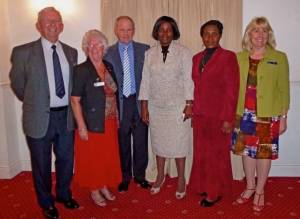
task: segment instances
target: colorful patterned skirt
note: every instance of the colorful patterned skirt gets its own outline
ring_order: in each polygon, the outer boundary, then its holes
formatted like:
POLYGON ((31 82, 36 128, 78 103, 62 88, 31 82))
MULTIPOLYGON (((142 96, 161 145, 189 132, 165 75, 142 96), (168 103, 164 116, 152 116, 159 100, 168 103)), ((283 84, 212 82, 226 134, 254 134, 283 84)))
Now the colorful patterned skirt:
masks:
POLYGON ((270 159, 274 160, 278 158, 279 144, 279 133, 280 117, 257 117, 253 111, 245 110, 243 116, 237 116, 236 121, 235 128, 233 132, 232 139, 232 150, 234 154, 248 156, 252 158, 259 159, 270 159))

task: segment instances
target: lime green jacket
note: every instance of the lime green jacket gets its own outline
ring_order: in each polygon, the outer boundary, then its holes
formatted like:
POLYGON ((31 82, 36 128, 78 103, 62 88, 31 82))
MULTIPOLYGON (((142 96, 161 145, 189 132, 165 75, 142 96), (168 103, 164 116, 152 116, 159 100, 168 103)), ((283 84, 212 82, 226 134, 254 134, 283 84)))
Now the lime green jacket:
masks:
MULTIPOLYGON (((286 54, 280 51, 275 50, 269 47, 268 46, 266 51, 265 56, 259 63, 257 70, 257 116, 262 117, 268 117, 281 115, 285 111, 289 109, 290 98, 289 79, 289 67, 287 58, 286 54)), ((243 50, 237 54, 238 61, 240 68, 240 85, 238 105, 237 112, 238 115, 242 115, 244 111, 245 96, 246 88, 249 66, 249 51, 243 50)))

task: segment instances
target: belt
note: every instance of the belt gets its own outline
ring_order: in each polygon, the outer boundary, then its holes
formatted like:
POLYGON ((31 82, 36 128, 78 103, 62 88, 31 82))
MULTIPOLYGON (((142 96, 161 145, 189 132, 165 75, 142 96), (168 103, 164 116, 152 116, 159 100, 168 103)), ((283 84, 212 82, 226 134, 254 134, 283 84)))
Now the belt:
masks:
POLYGON ((132 94, 127 97, 123 95, 123 98, 130 99, 128 98, 136 97, 136 93, 134 94, 132 94))
POLYGON ((52 107, 51 106, 50 111, 62 111, 67 109, 69 107, 67 106, 63 106, 59 107, 52 107))

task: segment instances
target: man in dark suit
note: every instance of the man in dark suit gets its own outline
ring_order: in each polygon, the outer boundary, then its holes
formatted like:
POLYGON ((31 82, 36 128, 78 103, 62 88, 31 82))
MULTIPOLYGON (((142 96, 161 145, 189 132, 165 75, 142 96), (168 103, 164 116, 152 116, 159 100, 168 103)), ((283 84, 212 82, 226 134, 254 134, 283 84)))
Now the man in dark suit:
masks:
POLYGON ((134 22, 129 16, 121 16, 116 19, 115 26, 115 34, 118 38, 118 42, 110 47, 108 49, 105 59, 113 65, 115 76, 118 86, 118 98, 120 117, 119 139, 122 174, 122 181, 118 188, 120 192, 129 190, 127 189, 133 174, 134 178, 134 181, 143 188, 148 188, 150 187, 149 183, 145 180, 145 172, 148 162, 148 129, 145 123, 142 122, 140 115, 140 103, 138 100, 138 95, 141 81, 144 58, 144 53, 149 47, 148 45, 132 41, 135 29, 134 28, 134 22), (133 152, 131 152, 131 136, 133 139, 133 152))
POLYGON ((39 205, 43 209, 43 213, 46 218, 58 218, 59 215, 54 203, 54 199, 51 193, 52 182, 51 177, 51 163, 52 145, 56 159, 55 163, 56 173, 56 201, 64 204, 67 209, 75 209, 79 207, 78 203, 72 198, 70 187, 73 171, 73 137, 73 119, 69 101, 72 85, 72 75, 73 67, 77 62, 77 50, 59 41, 59 35, 63 30, 62 18, 59 12, 53 7, 48 7, 43 9, 39 12, 36 27, 42 37, 36 41, 15 47, 12 52, 11 60, 12 64, 10 72, 11 86, 18 99, 23 102, 23 126, 30 152, 34 185, 39 205))

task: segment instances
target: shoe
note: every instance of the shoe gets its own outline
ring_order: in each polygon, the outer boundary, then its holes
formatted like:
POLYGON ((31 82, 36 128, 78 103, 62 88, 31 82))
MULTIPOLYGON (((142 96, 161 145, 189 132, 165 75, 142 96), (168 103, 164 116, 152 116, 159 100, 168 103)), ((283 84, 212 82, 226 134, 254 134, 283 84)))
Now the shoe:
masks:
POLYGON ((116 196, 112 193, 105 187, 104 189, 103 187, 100 191, 100 192, 104 197, 106 199, 110 201, 114 201, 116 198, 116 196))
POLYGON ((201 192, 200 195, 202 197, 206 197, 207 196, 207 192, 201 192))
POLYGON ((186 194, 186 187, 185 178, 184 180, 184 185, 185 183, 184 191, 182 192, 176 191, 175 195, 176 199, 178 199, 179 200, 184 198, 186 194))
POLYGON ((257 203, 258 204, 253 203, 253 210, 257 212, 261 212, 263 210, 264 206, 264 204, 260 205, 261 196, 262 197, 264 197, 264 193, 260 194, 259 194, 255 192, 256 193, 254 194, 258 196, 257 203))
POLYGON ((59 214, 58 211, 55 206, 51 206, 51 207, 43 209, 43 215, 44 215, 46 219, 55 219, 59 218, 59 214))
POLYGON ((150 192, 151 195, 154 195, 160 192, 160 188, 161 188, 165 181, 165 177, 164 177, 162 182, 161 183, 159 187, 151 187, 150 192))
POLYGON ((147 180, 143 179, 144 180, 139 180, 136 178, 134 178, 134 182, 136 183, 141 187, 145 189, 147 189, 151 187, 151 186, 147 180))
POLYGON ((175 195, 176 199, 181 200, 179 199, 183 199, 186 195, 186 187, 184 191, 185 192, 180 192, 176 191, 175 195))
POLYGON ((107 204, 105 198, 98 192, 100 191, 95 191, 91 192, 91 197, 95 204, 101 207, 105 207, 107 204))
POLYGON ((237 198, 235 202, 239 204, 244 204, 248 202, 253 198, 255 193, 255 189, 248 189, 246 188, 242 193, 240 196, 240 197, 237 198), (248 191, 253 191, 253 192, 249 197, 245 197, 245 193, 248 191))
POLYGON ((58 198, 56 198, 56 202, 61 203, 63 203, 66 208, 69 209, 77 209, 81 206, 77 203, 77 201, 72 198, 70 198, 67 200, 62 199, 58 198))
POLYGON ((220 196, 218 196, 216 200, 212 201, 208 201, 206 198, 202 199, 201 203, 200 201, 200 206, 205 207, 210 207, 214 206, 214 204, 218 202, 223 198, 220 196))
POLYGON ((118 191, 121 192, 129 191, 128 190, 129 182, 121 182, 118 187, 118 191))

